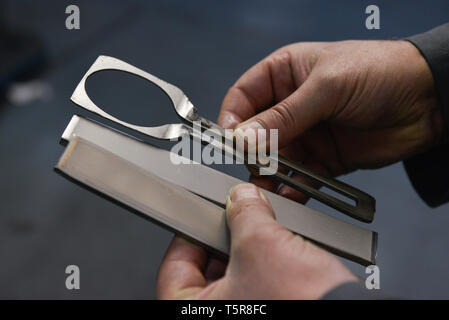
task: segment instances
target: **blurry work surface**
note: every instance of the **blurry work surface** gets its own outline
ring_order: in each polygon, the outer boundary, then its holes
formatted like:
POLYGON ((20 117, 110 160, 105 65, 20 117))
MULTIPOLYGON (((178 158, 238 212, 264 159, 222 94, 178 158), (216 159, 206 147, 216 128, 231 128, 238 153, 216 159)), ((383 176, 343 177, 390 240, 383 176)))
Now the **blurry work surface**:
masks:
MULTIPOLYGON (((19 106, 6 103, 0 105, 0 298, 154 298, 157 269, 171 238, 171 234, 111 203, 74 185, 51 171, 63 149, 58 144, 59 136, 73 113, 87 114, 69 102, 70 95, 87 68, 99 54, 112 55, 132 63, 181 87, 207 118, 216 119, 221 101, 228 87, 249 67, 280 46, 298 41, 401 37, 422 31, 449 20, 449 4, 445 0, 428 2, 378 1, 382 14, 380 31, 367 31, 364 27, 364 9, 369 3, 365 1, 347 1, 343 4, 330 1, 293 1, 266 3, 253 1, 220 3, 173 1, 169 4, 139 1, 77 1, 81 11, 81 29, 73 32, 65 29, 65 7, 72 3, 57 0, 36 2, 31 1, 9 2, 3 14, 10 24, 32 29, 43 37, 54 65, 41 79, 51 85, 54 94, 47 99, 19 106), (65 267, 72 263, 81 268, 81 290, 71 292, 65 288, 65 267)), ((447 205, 437 209, 430 209, 421 201, 411 187, 400 163, 381 170, 353 173, 341 179, 375 196, 377 200, 376 220, 370 227, 379 232, 378 264, 381 271, 381 288, 394 295, 425 298, 436 297, 449 298, 449 268, 448 243, 449 209, 447 205)), ((92 97, 109 112, 127 121, 148 125, 161 124, 176 118, 165 97, 155 88, 128 75, 108 72, 94 76, 87 85, 92 97)), ((248 175, 243 167, 223 166, 225 171, 243 179, 248 175)), ((345 217, 311 200, 309 205, 321 211, 345 217)), ((364 269, 346 262, 356 274, 364 276, 364 269)))

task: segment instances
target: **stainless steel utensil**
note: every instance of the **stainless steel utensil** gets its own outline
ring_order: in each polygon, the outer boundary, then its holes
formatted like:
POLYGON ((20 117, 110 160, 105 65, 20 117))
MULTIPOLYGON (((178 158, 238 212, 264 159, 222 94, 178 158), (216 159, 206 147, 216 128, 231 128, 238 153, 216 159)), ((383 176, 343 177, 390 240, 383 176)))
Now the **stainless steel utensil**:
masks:
MULTIPOLYGON (((225 137, 224 129, 213 122, 200 116, 193 105, 186 96, 179 88, 125 62, 115 58, 106 56, 99 56, 81 80, 71 97, 72 101, 82 107, 103 117, 127 127, 158 139, 174 139, 188 135, 195 139, 211 143, 214 148, 226 154, 244 161, 253 167, 265 170, 263 165, 248 163, 248 156, 246 152, 238 149, 225 137), (89 76, 103 70, 117 70, 127 72, 141 77, 157 85, 170 98, 177 113, 186 123, 168 124, 156 127, 146 127, 134 125, 120 120, 105 112, 92 101, 86 92, 85 83, 89 76), (222 138, 217 140, 215 134, 212 140, 210 136, 205 139, 201 131, 211 129, 222 138), (201 130, 195 130, 192 124, 199 121, 201 130)), ((296 173, 314 181, 354 201, 354 205, 298 181, 286 174, 277 171, 272 177, 280 182, 293 188, 313 198, 354 218, 364 222, 373 222, 375 207, 375 199, 368 194, 354 187, 335 179, 323 176, 313 172, 297 163, 279 155, 276 160, 269 155, 267 161, 277 161, 279 166, 284 168, 290 173, 296 173)))

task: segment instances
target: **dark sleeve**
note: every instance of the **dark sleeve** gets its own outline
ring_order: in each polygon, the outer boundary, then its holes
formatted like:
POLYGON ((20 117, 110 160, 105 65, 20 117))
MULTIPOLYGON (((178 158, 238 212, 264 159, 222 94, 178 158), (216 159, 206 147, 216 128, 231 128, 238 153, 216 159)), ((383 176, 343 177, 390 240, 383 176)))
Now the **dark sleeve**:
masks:
MULTIPOLYGON (((426 203, 433 207, 449 202, 449 90, 449 23, 426 32, 410 37, 406 39, 416 46, 425 59, 432 73, 439 100, 444 126, 444 144, 426 152, 404 161, 404 165, 411 181, 415 189, 426 203)), ((364 286, 362 282, 347 282, 333 289, 322 297, 323 300, 331 300, 352 299, 356 300, 377 299, 391 299, 391 297, 382 295, 378 290, 369 290, 364 286)))
POLYGON ((376 289, 368 290, 361 281, 359 282, 348 282, 341 285, 333 289, 323 296, 321 300, 389 300, 393 298, 382 294, 381 289, 376 289))
POLYGON ((432 73, 443 119, 444 135, 444 144, 426 152, 404 161, 404 165, 414 188, 425 202, 432 207, 436 207, 449 201, 449 96, 449 23, 426 32, 407 38, 407 40, 414 44, 424 57, 432 73))

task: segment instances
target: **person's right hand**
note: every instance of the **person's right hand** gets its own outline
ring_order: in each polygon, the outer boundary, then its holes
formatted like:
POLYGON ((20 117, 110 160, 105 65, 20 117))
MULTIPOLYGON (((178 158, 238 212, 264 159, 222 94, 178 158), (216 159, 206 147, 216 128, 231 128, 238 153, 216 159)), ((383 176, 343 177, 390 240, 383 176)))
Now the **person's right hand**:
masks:
MULTIPOLYGON (((302 163, 311 169, 329 176, 335 176, 361 168, 377 168, 406 158, 440 142, 442 134, 442 123, 431 73, 425 61, 419 52, 411 43, 404 41, 346 41, 330 43, 297 43, 279 49, 246 72, 229 90, 223 102, 218 123, 226 128, 236 128, 235 135, 247 129, 278 129, 280 153, 302 163)), ((303 196, 289 187, 285 187, 278 193, 295 200, 304 200, 303 196)), ((267 179, 254 178, 253 182, 269 190, 276 189, 275 183, 267 179)), ((304 178, 294 177, 300 181, 304 178)))

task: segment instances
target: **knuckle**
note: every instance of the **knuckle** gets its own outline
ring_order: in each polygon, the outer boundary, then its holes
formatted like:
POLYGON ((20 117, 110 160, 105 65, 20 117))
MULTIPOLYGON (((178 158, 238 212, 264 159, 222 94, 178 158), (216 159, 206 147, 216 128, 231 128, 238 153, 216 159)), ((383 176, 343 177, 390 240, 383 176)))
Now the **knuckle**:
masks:
POLYGON ((346 63, 340 62, 336 62, 331 66, 322 66, 317 73, 317 77, 318 83, 323 89, 340 89, 344 88, 348 82, 352 83, 359 73, 359 69, 350 62, 346 63))
POLYGON ((272 54, 266 57, 263 61, 263 62, 266 67, 271 68, 275 61, 275 53, 272 54))
POLYGON ((271 63, 281 64, 288 63, 289 63, 291 58, 291 54, 289 50, 285 47, 284 47, 272 53, 268 58, 271 63))
POLYGON ((326 92, 327 96, 334 101, 338 101, 342 99, 342 94, 348 91, 347 89, 350 76, 348 76, 348 71, 342 70, 337 68, 334 70, 328 70, 324 72, 319 73, 317 81, 318 87, 321 91, 326 92))
POLYGON ((328 69, 330 70, 323 71, 319 73, 318 77, 318 81, 320 85, 327 88, 332 87, 333 87, 340 82, 343 77, 341 71, 337 70, 332 70, 328 69))
POLYGON ((237 97, 243 93, 238 85, 238 84, 233 84, 228 90, 225 96, 225 98, 232 98, 237 97))
POLYGON ((293 107, 290 101, 288 100, 284 100, 272 108, 272 113, 275 118, 276 123, 281 123, 284 127, 291 128, 289 127, 294 127, 296 122, 296 119, 292 111, 291 111, 293 107))

